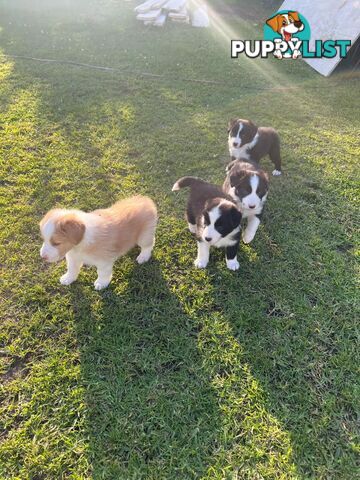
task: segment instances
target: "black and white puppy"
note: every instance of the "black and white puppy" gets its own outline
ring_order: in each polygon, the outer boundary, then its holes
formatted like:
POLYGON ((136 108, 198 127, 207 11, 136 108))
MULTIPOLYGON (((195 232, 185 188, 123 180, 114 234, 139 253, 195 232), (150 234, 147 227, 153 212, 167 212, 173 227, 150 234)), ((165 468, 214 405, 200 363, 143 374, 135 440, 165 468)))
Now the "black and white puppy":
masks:
POLYGON ((194 263, 197 268, 205 268, 209 260, 211 246, 218 248, 225 248, 226 252, 226 261, 227 267, 231 270, 236 270, 240 267, 237 258, 237 253, 240 237, 241 214, 236 205, 236 202, 219 187, 195 177, 182 177, 173 186, 172 191, 177 191, 188 186, 190 189, 187 206, 186 215, 190 232, 196 235, 198 250, 197 258, 194 263))
POLYGON ((269 186, 269 182, 267 174, 258 166, 246 161, 238 160, 231 162, 228 173, 223 185, 224 192, 229 195, 235 200, 243 218, 247 218, 247 225, 243 233, 242 238, 244 243, 250 243, 253 239, 260 224, 264 205, 267 198, 269 186))
POLYGON ((257 127, 252 121, 243 119, 234 119, 229 121, 228 130, 228 142, 229 152, 232 160, 240 160, 238 159, 248 160, 252 162, 259 163, 264 156, 269 155, 271 160, 274 164, 275 168, 272 173, 275 177, 281 175, 280 138, 276 130, 270 127, 257 127))

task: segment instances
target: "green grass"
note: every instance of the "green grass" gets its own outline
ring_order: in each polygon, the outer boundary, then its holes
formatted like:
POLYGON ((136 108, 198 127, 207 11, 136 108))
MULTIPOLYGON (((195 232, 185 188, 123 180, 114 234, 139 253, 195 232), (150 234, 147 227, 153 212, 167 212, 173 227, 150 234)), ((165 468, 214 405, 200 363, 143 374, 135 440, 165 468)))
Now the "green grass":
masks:
MULTIPOLYGON (((359 213, 359 76, 340 73, 325 80, 301 61, 229 60, 229 45, 214 31, 168 25, 163 29, 145 28, 134 20, 133 3, 107 0, 68 2, 35 2, 14 0, 0 3, 0 52, 117 67, 118 73, 54 63, 48 64, 0 55, 0 194, 1 340, 0 479, 64 479, 165 480, 176 479, 317 479, 358 479, 359 345, 359 297, 356 289, 359 213), (239 272, 227 271, 223 252, 214 252, 206 272, 192 267, 197 248, 184 222, 185 193, 171 194, 171 186, 178 177, 191 173, 220 184, 223 180, 226 151, 226 124, 231 116, 241 116, 280 130, 285 175, 272 179, 265 219, 252 245, 241 247, 239 272), (58 206, 94 209, 135 193, 149 194, 159 206, 160 221, 153 261, 138 267, 134 251, 117 262, 111 287, 100 293, 93 290, 94 269, 84 269, 76 283, 66 288, 58 283, 66 265, 45 265, 40 261, 38 221, 49 208, 58 206), (217 83, 197 83, 188 79, 212 80, 217 83), (160 77, 141 76, 138 72, 164 75, 160 77)), ((223 17, 242 38, 261 38, 261 23, 271 11, 260 1, 258 26, 239 18, 223 17)), ((272 168, 266 159, 263 164, 268 171, 272 168)))

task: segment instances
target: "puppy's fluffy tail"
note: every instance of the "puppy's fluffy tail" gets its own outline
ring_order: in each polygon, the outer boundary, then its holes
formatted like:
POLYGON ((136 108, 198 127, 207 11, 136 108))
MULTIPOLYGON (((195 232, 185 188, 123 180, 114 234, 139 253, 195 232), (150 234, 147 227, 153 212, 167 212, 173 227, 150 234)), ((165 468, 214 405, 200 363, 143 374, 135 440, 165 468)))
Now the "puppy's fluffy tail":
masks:
POLYGON ((207 183, 199 178, 190 176, 185 176, 176 181, 172 188, 172 191, 177 191, 181 189, 181 188, 192 187, 190 188, 195 187, 198 185, 207 183))

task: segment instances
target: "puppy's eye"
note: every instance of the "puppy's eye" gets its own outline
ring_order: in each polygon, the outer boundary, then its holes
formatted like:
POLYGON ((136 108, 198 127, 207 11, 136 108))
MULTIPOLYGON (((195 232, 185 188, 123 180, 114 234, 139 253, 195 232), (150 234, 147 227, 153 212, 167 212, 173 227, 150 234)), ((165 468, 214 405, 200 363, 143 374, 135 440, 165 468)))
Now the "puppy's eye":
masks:
POLYGON ((209 214, 206 211, 203 215, 205 225, 209 225, 211 223, 210 220, 209 214))
POLYGON ((285 26, 286 26, 286 22, 287 21, 283 20, 282 25, 285 26))
POLYGON ((56 247, 60 245, 60 242, 56 242, 52 241, 51 244, 52 242, 52 246, 56 247))
POLYGON ((245 196, 248 194, 244 189, 240 188, 242 189, 237 189, 236 191, 236 195, 240 198, 246 197, 245 196))

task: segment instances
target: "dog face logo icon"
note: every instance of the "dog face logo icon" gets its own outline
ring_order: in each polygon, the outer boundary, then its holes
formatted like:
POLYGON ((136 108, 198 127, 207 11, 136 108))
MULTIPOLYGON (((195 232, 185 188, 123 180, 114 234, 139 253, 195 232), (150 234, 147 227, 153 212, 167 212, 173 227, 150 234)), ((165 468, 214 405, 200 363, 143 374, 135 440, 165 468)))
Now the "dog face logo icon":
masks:
MULTIPOLYGON (((298 41, 308 39, 310 38, 310 29, 306 20, 296 11, 281 11, 266 21, 265 28, 265 37, 272 40, 279 45, 282 41, 287 43, 292 42, 295 47, 298 41)), ((299 48, 293 48, 285 53, 283 48, 275 48, 273 53, 276 58, 287 58, 291 57, 296 59, 301 56, 300 45, 299 48)))
POLYGON ((304 29, 304 23, 300 20, 298 12, 290 11, 286 14, 278 14, 271 18, 266 21, 266 24, 270 26, 274 31, 282 35, 282 39, 288 42, 292 39, 293 34, 295 34, 304 29))

